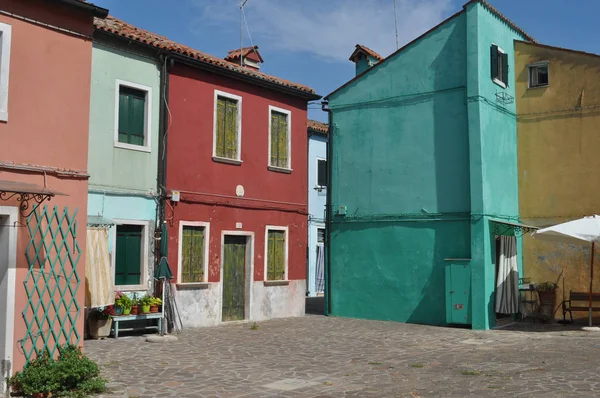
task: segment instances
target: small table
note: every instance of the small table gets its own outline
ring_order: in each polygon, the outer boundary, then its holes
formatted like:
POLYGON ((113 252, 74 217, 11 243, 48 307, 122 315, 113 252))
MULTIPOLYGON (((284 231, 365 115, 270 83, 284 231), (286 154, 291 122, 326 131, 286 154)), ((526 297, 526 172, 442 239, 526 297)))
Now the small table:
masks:
MULTIPOLYGON (((162 334, 162 320, 164 317, 164 312, 159 312, 157 313, 153 313, 133 315, 129 315, 113 316, 114 333, 114 337, 118 339, 119 331, 119 323, 125 321, 132 321, 154 319, 158 320, 157 330, 162 334)), ((121 329, 124 330, 133 330, 137 328, 135 328, 121 329)))
POLYGON ((533 316, 534 322, 538 319, 539 307, 538 302, 537 291, 534 284, 523 284, 519 289, 520 297, 523 291, 523 298, 519 297, 520 302, 520 310, 522 319, 526 318, 522 309, 525 304, 529 304, 531 307, 531 313, 533 316), (529 300, 526 299, 527 293, 529 293, 529 300))

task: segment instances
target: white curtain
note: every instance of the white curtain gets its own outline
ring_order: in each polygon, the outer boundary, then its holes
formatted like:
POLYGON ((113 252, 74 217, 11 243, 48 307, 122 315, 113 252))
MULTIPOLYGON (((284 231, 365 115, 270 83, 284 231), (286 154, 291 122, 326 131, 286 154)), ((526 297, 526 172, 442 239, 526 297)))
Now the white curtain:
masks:
POLYGON ((108 239, 109 233, 107 228, 87 228, 86 258, 85 283, 86 289, 85 304, 87 308, 101 307, 114 304, 114 289, 108 245, 108 239))
POLYGON ((513 236, 500 236, 500 257, 498 267, 498 272, 496 286, 496 313, 507 314, 517 313, 519 304, 518 269, 516 247, 516 238, 513 236))
POLYGON ((324 244, 318 244, 317 247, 316 275, 316 293, 320 293, 324 292, 324 244))

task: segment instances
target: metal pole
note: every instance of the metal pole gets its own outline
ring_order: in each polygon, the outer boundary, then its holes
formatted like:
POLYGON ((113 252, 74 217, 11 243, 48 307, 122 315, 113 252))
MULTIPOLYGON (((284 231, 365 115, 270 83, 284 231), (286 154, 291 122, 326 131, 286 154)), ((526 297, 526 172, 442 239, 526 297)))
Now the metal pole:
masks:
POLYGON ((593 278, 594 260, 595 242, 592 242, 591 254, 590 269, 590 278, 589 299, 589 325, 591 328, 592 324, 592 305, 593 299, 592 301, 593 295, 592 291, 593 287, 593 278))
POLYGON ((241 50, 243 46, 243 4, 244 4, 243 0, 240 3, 240 48, 240 66, 243 66, 243 58, 241 55, 241 50))
POLYGON ((399 49, 399 42, 398 31, 397 12, 397 0, 394 0, 394 12, 395 26, 396 44, 396 48, 399 49))

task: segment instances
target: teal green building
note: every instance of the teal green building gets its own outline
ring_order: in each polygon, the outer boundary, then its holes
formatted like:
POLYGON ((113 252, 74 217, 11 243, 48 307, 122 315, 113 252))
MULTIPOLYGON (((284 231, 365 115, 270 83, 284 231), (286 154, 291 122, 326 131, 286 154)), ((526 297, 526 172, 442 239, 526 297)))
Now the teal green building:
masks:
MULTIPOLYGON (((475 329, 486 329, 495 326, 496 235, 513 234, 513 225, 518 222, 517 144, 515 106, 513 40, 534 40, 483 0, 473 0, 464 5, 460 11, 386 58, 362 72, 364 65, 357 66, 358 75, 327 97, 330 119, 328 217, 326 292, 326 310, 329 315, 439 325, 466 324, 475 329)), ((517 238, 517 251, 520 269, 521 243, 517 238)))

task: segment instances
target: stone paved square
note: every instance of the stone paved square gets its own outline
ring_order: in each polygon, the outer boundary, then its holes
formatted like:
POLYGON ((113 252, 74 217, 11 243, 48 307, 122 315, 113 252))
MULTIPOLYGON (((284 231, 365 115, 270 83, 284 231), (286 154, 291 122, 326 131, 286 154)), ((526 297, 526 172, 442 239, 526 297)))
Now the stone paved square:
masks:
POLYGON ((578 327, 531 325, 518 324, 501 330, 479 331, 408 324, 315 316, 259 322, 257 330, 252 330, 249 323, 185 330, 176 342, 162 343, 149 343, 139 336, 85 342, 85 352, 101 364, 103 374, 111 380, 111 397, 428 397, 600 397, 600 333, 582 332, 578 327))

